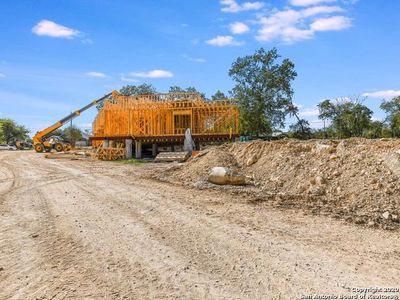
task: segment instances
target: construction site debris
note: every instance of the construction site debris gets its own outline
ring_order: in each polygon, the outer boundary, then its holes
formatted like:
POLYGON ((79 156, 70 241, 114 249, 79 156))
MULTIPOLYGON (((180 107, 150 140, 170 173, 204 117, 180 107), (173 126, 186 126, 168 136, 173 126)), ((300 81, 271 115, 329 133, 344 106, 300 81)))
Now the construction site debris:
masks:
POLYGON ((210 172, 208 179, 209 182, 220 185, 227 185, 225 184, 234 185, 244 185, 246 181, 246 177, 242 175, 235 171, 228 168, 222 167, 213 167, 210 172))
POLYGON ((115 160, 125 159, 126 154, 125 153, 125 149, 123 148, 117 147, 119 148, 115 148, 107 147, 109 148, 98 147, 95 152, 94 157, 100 160, 112 161, 115 160))
POLYGON ((45 153, 45 158, 50 159, 67 159, 74 160, 90 158, 92 156, 92 152, 90 151, 67 151, 63 152, 59 152, 53 153, 53 152, 46 154, 45 153))
MULTIPOLYGON (((185 164, 172 169, 160 175, 163 179, 198 187, 200 182, 204 183, 208 178, 210 169, 217 166, 241 173, 248 178, 249 186, 241 187, 239 192, 244 192, 273 205, 283 207, 300 208, 312 213, 329 215, 355 223, 381 227, 387 229, 399 228, 400 200, 400 187, 398 183, 400 175, 400 162, 399 158, 400 140, 390 139, 373 140, 359 139, 349 139, 345 140, 312 140, 308 141, 284 140, 267 142, 263 141, 255 141, 248 143, 238 142, 208 149, 191 159, 185 164)), ((231 187, 237 191, 237 187, 231 187)))
POLYGON ((190 153, 188 152, 161 152, 155 157, 154 161, 157 162, 184 162, 190 157, 190 153))

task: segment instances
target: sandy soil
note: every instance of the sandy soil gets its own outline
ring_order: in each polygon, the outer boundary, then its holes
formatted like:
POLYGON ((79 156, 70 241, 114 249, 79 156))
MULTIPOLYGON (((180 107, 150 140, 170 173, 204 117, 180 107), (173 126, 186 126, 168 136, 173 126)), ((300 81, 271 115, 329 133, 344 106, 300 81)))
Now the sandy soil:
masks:
POLYGON ((400 139, 381 139, 377 140, 353 138, 344 140, 312 140, 302 141, 291 139, 229 143, 216 147, 209 147, 188 162, 155 175, 157 179, 169 182, 181 182, 185 185, 198 187, 217 188, 250 194, 257 199, 275 203, 278 207, 295 207, 314 214, 324 214, 368 227, 378 227, 390 230, 400 230, 400 151, 400 139), (247 185, 241 188, 227 185, 223 186, 209 185, 208 180, 210 170, 215 166, 224 167, 237 172, 246 178, 247 185))
POLYGON ((142 166, 124 165, 119 163, 82 160, 51 160, 32 152, 0 152, 0 299, 246 299, 301 299, 302 295, 317 294, 346 293, 348 288, 377 286, 400 288, 400 232, 360 227, 322 216, 310 216, 294 210, 277 210, 243 197, 229 195, 217 191, 192 189, 146 179, 145 175, 163 169, 163 165, 146 164, 142 166))

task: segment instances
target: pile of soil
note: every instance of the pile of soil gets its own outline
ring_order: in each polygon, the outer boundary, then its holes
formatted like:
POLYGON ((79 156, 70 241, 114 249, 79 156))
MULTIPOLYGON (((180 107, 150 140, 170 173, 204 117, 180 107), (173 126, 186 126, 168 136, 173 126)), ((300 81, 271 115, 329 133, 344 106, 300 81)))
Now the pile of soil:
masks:
POLYGON ((261 141, 228 144, 203 151, 196 157, 181 166, 168 171, 162 176, 173 181, 196 186, 200 182, 205 181, 211 168, 217 166, 230 168, 247 176, 248 187, 241 187, 243 192, 248 192, 259 199, 281 206, 299 208, 316 213, 322 213, 360 224, 388 229, 400 228, 400 185, 398 184, 400 175, 400 141, 392 139, 371 140, 361 139, 349 139, 347 140, 312 140, 308 141, 284 140, 267 142, 261 141))

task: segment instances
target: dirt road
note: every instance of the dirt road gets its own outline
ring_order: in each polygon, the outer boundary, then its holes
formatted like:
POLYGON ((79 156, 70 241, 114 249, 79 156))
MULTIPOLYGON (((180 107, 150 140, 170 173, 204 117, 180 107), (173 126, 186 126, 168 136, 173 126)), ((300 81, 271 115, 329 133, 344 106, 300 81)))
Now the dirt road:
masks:
POLYGON ((156 171, 164 166, 148 164, 137 166, 91 161, 51 160, 32 152, 0 152, 0 299, 231 299, 298 299, 309 294, 347 293, 350 287, 400 287, 400 233, 359 227, 327 218, 305 215, 301 212, 271 209, 264 203, 250 203, 246 198, 223 194, 216 191, 192 190, 144 178, 143 174, 156 171))

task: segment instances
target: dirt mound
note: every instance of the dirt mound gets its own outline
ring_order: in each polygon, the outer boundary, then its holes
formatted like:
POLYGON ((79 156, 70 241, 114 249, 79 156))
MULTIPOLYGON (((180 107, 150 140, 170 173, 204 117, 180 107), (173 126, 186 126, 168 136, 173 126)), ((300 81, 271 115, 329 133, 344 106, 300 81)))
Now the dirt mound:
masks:
POLYGON ((229 167, 247 175, 249 187, 245 187, 242 191, 249 191, 256 197, 281 206, 299 207, 314 213, 325 213, 360 224, 365 224, 369 226, 378 226, 388 229, 399 227, 400 209, 400 187, 398 183, 400 172, 400 141, 388 139, 383 140, 349 139, 327 141, 315 140, 307 141, 285 140, 268 142, 258 141, 247 143, 235 143, 206 150, 197 157, 192 159, 181 167, 170 170, 168 176, 187 184, 193 184, 206 179, 210 169, 216 166, 229 167))
POLYGON ((184 178, 186 182, 196 181, 207 176, 211 168, 215 166, 223 167, 238 168, 237 163, 235 158, 229 151, 230 148, 229 145, 224 145, 219 147, 206 150, 202 152, 196 157, 190 160, 190 162, 186 164, 184 168, 179 169, 179 171, 175 174, 179 177, 184 178))

